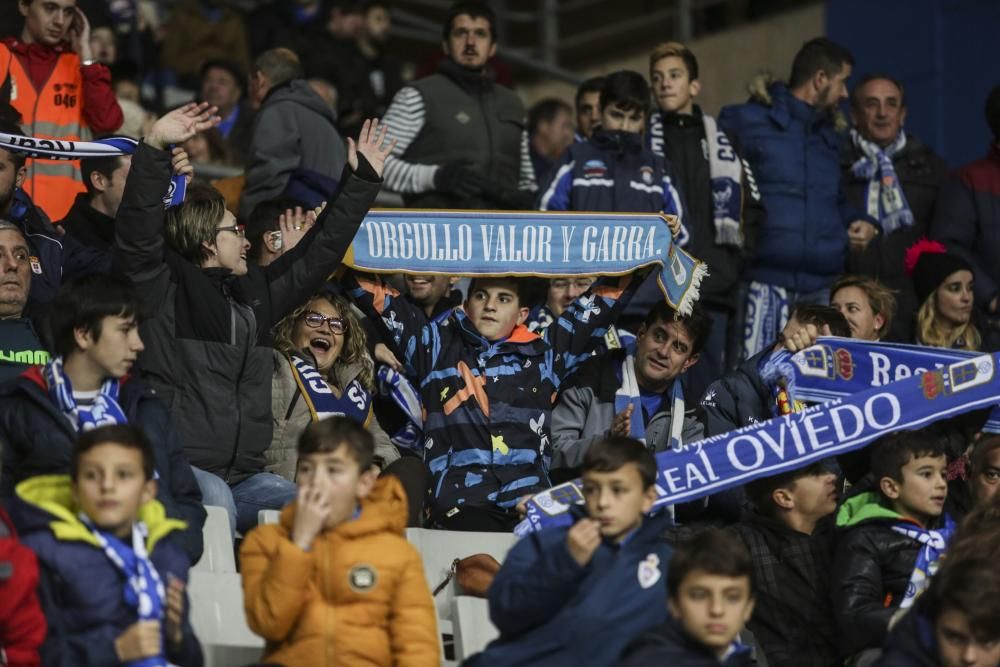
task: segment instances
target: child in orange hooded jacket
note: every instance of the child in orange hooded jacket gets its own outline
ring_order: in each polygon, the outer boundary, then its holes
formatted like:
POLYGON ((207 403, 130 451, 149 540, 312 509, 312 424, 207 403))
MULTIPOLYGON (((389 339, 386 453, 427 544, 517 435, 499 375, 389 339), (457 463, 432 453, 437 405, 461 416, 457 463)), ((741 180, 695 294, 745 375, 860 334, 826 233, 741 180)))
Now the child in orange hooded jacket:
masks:
POLYGON ((249 627, 268 641, 262 661, 291 667, 306 665, 430 667, 440 664, 435 609, 418 552, 404 537, 408 505, 401 485, 393 476, 378 478, 372 467, 374 451, 372 435, 350 419, 334 417, 309 425, 299 440, 298 500, 283 510, 279 524, 259 526, 248 534, 241 549, 244 602, 249 627))

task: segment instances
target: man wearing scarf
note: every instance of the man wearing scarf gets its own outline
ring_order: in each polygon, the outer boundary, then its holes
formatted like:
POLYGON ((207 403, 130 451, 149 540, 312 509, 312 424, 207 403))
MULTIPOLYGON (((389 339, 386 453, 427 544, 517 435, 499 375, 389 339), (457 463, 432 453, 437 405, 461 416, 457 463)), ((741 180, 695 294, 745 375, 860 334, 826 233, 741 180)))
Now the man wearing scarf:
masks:
POLYGON ((131 288, 107 276, 95 276, 65 286, 53 304, 52 325, 56 357, 46 364, 33 366, 0 389, 0 439, 3 443, 3 463, 0 478, 0 498, 12 498, 15 485, 32 476, 68 473, 73 444, 80 434, 98 426, 129 423, 141 428, 153 444, 158 497, 168 516, 184 520, 188 527, 177 534, 177 542, 193 564, 202 554, 202 528, 205 516, 201 493, 177 437, 168 408, 148 385, 128 374, 143 345, 137 330, 138 303, 131 288))
POLYGON ((386 189, 401 193, 409 208, 531 209, 536 180, 529 153, 523 105, 517 95, 487 77, 486 65, 497 49, 496 17, 488 5, 478 2, 459 2, 452 6, 444 26, 442 48, 447 56, 436 73, 401 89, 393 99, 382 120, 392 129, 397 143, 385 166, 386 189))
POLYGON ((879 226, 861 225, 851 230, 847 272, 873 277, 896 293, 901 317, 896 318, 886 338, 902 342, 913 340, 913 314, 919 306, 904 268, 904 250, 925 235, 933 215, 938 191, 948 171, 945 161, 917 138, 904 130, 907 110, 903 85, 887 74, 873 73, 864 76, 853 92, 851 107, 853 127, 841 153, 841 166, 844 189, 847 200, 879 222, 879 226))

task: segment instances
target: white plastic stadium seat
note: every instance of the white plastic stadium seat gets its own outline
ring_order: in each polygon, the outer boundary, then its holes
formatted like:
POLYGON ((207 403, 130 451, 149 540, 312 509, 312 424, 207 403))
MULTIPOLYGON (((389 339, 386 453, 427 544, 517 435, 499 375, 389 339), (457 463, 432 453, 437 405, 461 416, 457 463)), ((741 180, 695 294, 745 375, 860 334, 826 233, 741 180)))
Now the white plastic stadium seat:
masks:
POLYGON ((223 507, 206 505, 206 519, 203 529, 203 554, 200 560, 194 565, 193 570, 206 572, 235 573, 236 569, 233 540, 227 511, 223 507))
POLYGON ((477 597, 460 595, 453 598, 453 623, 455 654, 456 660, 460 662, 485 649, 486 645, 499 636, 499 631, 492 623, 489 617, 488 601, 477 597))
POLYGON ((263 639, 252 632, 246 624, 240 575, 236 573, 220 573, 191 570, 187 589, 190 602, 190 622, 202 646, 205 657, 205 667, 238 667, 259 661, 265 643, 263 639))
MULTIPOLYGON (((449 531, 414 528, 407 528, 406 537, 420 552, 428 585, 432 591, 448 576, 453 560, 481 553, 493 556, 501 564, 518 538, 510 533, 449 531)), ((453 580, 435 598, 439 621, 447 621, 442 624, 442 630, 446 632, 452 620, 452 601, 455 589, 453 580)))

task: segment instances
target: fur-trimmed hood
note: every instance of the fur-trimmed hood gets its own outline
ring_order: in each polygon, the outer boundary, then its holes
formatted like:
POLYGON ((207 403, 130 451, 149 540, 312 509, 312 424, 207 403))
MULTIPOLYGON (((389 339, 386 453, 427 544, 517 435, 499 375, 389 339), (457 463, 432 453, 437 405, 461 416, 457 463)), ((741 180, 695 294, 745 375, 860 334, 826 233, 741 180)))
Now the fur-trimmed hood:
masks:
MULTIPOLYGON (((774 90, 777 85, 787 89, 787 83, 777 80, 770 71, 762 70, 747 83, 747 90, 752 100, 766 106, 774 106, 774 90)), ((835 132, 845 132, 849 127, 848 120, 838 107, 834 107, 827 111, 835 132)))

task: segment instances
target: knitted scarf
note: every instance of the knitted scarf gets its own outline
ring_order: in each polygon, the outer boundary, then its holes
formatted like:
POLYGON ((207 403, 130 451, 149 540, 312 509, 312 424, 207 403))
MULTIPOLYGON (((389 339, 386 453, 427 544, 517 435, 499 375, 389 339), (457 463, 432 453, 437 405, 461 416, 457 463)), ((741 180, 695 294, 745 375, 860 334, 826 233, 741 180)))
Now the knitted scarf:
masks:
POLYGON ((945 552, 955 530, 955 524, 949 515, 945 514, 943 527, 938 530, 929 530, 909 521, 899 521, 892 526, 892 530, 912 538, 921 544, 912 574, 902 601, 899 607, 905 609, 911 607, 915 601, 929 586, 931 577, 936 573, 941 559, 945 552))
POLYGON ((339 398, 336 395, 324 376, 312 365, 297 355, 286 357, 293 376, 309 409, 312 421, 318 421, 331 416, 345 416, 361 424, 366 424, 369 416, 372 396, 357 379, 348 384, 339 398))
MULTIPOLYGON (((107 557, 125 575, 124 602, 129 609, 135 610, 139 621, 163 621, 166 598, 165 589, 156 568, 148 558, 145 545, 148 534, 145 524, 141 522, 134 523, 132 529, 132 545, 128 545, 115 536, 96 527, 86 515, 82 513, 78 516, 97 541, 107 557)), ((164 658, 163 644, 161 639, 161 649, 158 655, 124 663, 129 667, 166 667, 168 663, 164 658)))
POLYGON ((744 331, 744 350, 745 358, 750 358, 769 345, 773 344, 789 319, 790 309, 788 294, 785 288, 760 282, 752 281, 749 287, 747 299, 746 321, 744 331))
POLYGON ((906 147, 906 133, 901 131, 895 141, 884 149, 862 137, 856 130, 851 129, 851 138, 855 147, 862 152, 862 156, 852 166, 852 172, 855 177, 867 180, 865 195, 866 213, 879 220, 883 233, 889 234, 901 228, 911 227, 914 223, 914 218, 893 165, 893 157, 906 147))
POLYGON ((73 396, 73 390, 69 377, 63 372, 63 357, 57 357, 43 367, 42 372, 48 386, 49 394, 56 406, 70 421, 77 432, 82 433, 101 426, 116 424, 126 424, 128 421, 118 401, 119 391, 119 380, 112 378, 106 379, 92 405, 85 407, 79 406, 73 396))
MULTIPOLYGON (((0 132, 0 145, 3 149, 23 154, 29 157, 62 160, 76 160, 86 158, 105 157, 134 154, 139 142, 133 138, 117 136, 86 142, 34 138, 0 132)), ((182 204, 186 190, 186 180, 184 176, 174 175, 168 189, 163 198, 165 208, 182 204)))
MULTIPOLYGON (((622 383, 615 395, 615 414, 623 413, 630 405, 632 408, 629 436, 646 444, 645 422, 639 387, 635 373, 634 347, 629 347, 621 367, 622 383)), ((674 380, 671 391, 670 440, 670 447, 675 451, 680 451, 682 444, 682 436, 684 417, 684 399, 681 381, 674 380)))

